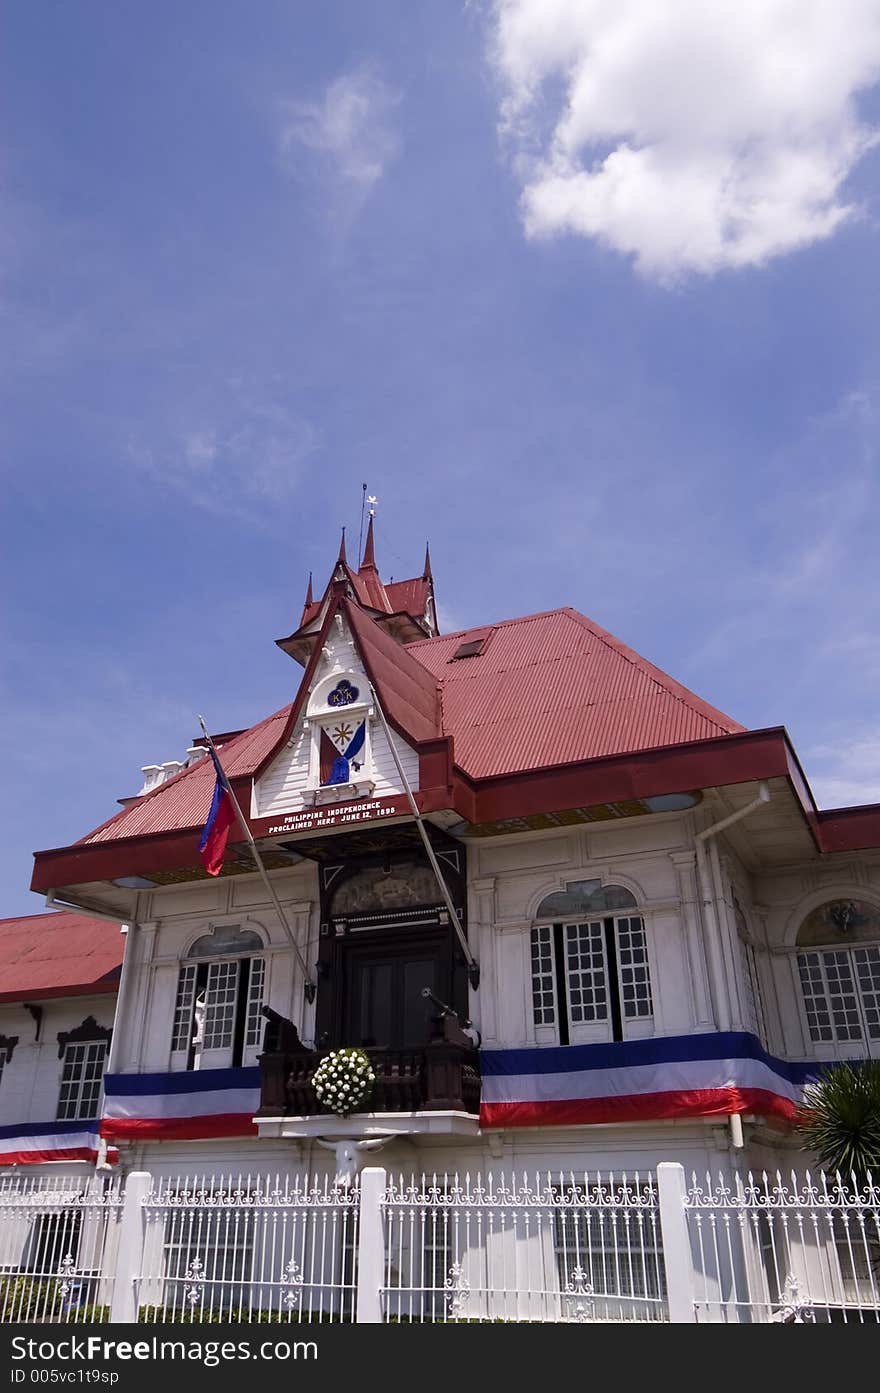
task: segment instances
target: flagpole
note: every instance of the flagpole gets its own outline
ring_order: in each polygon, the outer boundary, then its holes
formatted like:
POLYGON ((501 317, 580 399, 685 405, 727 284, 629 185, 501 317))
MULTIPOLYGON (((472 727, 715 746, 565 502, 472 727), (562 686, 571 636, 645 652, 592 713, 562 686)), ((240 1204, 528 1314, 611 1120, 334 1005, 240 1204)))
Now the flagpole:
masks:
POLYGON ((310 977, 308 968, 275 890, 270 881, 258 849, 219 757, 218 753, 201 714, 198 720, 209 747, 215 758, 222 773, 225 784, 240 826, 245 835, 260 876, 291 943, 304 976, 304 991, 306 999, 309 1003, 314 1001, 318 984, 310 977))
POLYGON ((473 955, 463 930, 440 866, 426 831, 420 810, 417 805, 407 776, 393 740, 385 715, 372 684, 370 684, 371 696, 382 725, 399 775, 408 799, 419 833, 457 935, 467 964, 470 984, 475 990, 480 986, 480 967, 473 955))

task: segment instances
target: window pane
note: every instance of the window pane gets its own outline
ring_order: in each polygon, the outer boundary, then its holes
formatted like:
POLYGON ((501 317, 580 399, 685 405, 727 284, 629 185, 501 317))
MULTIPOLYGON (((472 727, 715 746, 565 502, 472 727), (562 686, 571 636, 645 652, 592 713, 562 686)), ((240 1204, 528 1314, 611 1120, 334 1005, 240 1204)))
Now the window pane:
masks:
POLYGON ((57 1114, 58 1120, 75 1119, 91 1119, 98 1116, 102 1077, 107 1046, 104 1041, 73 1044, 66 1046, 62 1067, 62 1077, 57 1114))
POLYGON ((588 923, 565 925, 566 969, 569 999, 570 1020, 574 1024, 608 1020, 607 977, 605 962, 604 935, 602 920, 588 923))
POLYGON ((261 1014, 265 975, 265 961, 261 958, 251 959, 245 1038, 245 1048, 259 1047, 262 1039, 262 1032, 265 1021, 261 1014))
POLYGON ((208 968, 205 1007, 204 1050, 231 1048, 233 1036, 240 964, 236 962, 219 963, 211 962, 208 968))
POLYGON ((172 1051, 188 1050, 193 1032, 192 1017, 196 976, 196 964, 188 964, 181 969, 179 977, 177 998, 174 1017, 171 1047, 172 1051))
POLYGON ((615 921, 622 1014, 627 1019, 646 1019, 652 1016, 652 999, 649 973, 646 938, 643 921, 639 916, 619 918, 615 921))
POLYGON ((828 985, 831 1014, 837 1040, 854 1040, 863 1038, 850 955, 845 951, 833 951, 821 954, 828 985))
POLYGON ((872 947, 854 949, 854 956, 856 971, 869 1038, 874 1039, 880 1038, 880 947, 872 947))
POLYGON ((554 1025, 556 1019, 555 1002, 552 930, 551 926, 541 926, 531 929, 531 970, 533 1013, 535 1025, 554 1025))
POLYGON ((812 1040, 822 1042, 860 1040, 862 1036, 858 1003, 850 953, 845 950, 801 953, 797 957, 809 1031, 812 1040))
POLYGON ((818 953, 798 954, 798 964, 806 1014, 811 1040, 819 1042, 833 1041, 833 1035, 824 982, 818 953))

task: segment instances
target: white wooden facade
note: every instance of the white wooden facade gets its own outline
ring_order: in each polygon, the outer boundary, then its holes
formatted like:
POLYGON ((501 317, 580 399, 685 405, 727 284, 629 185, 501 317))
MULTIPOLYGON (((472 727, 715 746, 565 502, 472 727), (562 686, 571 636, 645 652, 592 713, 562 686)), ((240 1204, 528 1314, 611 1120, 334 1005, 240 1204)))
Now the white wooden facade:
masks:
MULTIPOLYGON (((529 941, 540 901, 569 882, 595 879, 630 890, 645 924, 653 1005, 652 1033, 660 1036, 731 1030, 756 1031, 766 1049, 785 1061, 848 1057, 852 1046, 811 1042, 797 970, 795 941, 800 924, 818 903, 851 898, 880 907, 880 860, 875 853, 829 857, 771 872, 751 873, 724 838, 719 859, 722 887, 711 920, 700 897, 693 837, 708 815, 704 807, 695 812, 663 814, 565 830, 469 840, 469 933, 481 967, 480 989, 471 991, 469 1011, 486 1047, 542 1046, 555 1043, 554 1031, 534 1024, 529 941), (722 977, 714 982, 707 934, 717 931, 722 977)), ((137 930, 131 941, 115 1066, 119 1072, 150 1073, 184 1067, 170 1047, 179 971, 196 939, 231 926, 256 932, 265 946, 265 1004, 295 1022, 305 1042, 314 1039, 314 1008, 304 1000, 301 971, 257 875, 140 892, 137 930)), ((506 1167, 646 1169, 665 1159, 681 1160, 688 1171, 718 1170, 721 1158, 756 1166, 784 1164, 793 1141, 753 1119, 745 1120, 745 1148, 739 1148, 726 1116, 639 1123, 479 1132, 475 1122, 457 1134, 440 1135, 428 1125, 388 1144, 382 1160, 390 1167, 468 1171, 503 1161, 506 1167)), ((324 1153, 316 1137, 382 1135, 384 1119, 354 1117, 346 1127, 335 1119, 313 1120, 310 1139, 247 1139, 133 1144, 122 1148, 124 1166, 170 1172, 209 1164, 214 1169, 276 1170, 288 1161, 320 1168, 324 1153)), ((305 861, 272 877, 306 962, 314 962, 320 925, 316 866, 305 861)))

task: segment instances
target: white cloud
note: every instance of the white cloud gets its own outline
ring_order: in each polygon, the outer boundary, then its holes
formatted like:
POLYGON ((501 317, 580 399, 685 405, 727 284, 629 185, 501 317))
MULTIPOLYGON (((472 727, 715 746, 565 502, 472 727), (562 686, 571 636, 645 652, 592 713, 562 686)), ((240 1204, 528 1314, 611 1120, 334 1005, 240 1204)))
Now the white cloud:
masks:
POLYGON ((502 86, 501 126, 515 153, 515 166, 523 184, 522 213, 527 234, 536 237, 568 232, 593 238, 633 258, 642 273, 668 283, 688 272, 711 274, 725 268, 757 264, 830 236, 854 210, 842 197, 842 183, 876 136, 859 120, 853 99, 880 76, 880 0, 495 0, 492 58, 502 86))
POLYGON ((282 158, 289 162, 302 147, 327 157, 334 172, 346 182, 367 190, 377 182, 399 149, 399 137, 391 119, 399 98, 368 65, 342 75, 329 84, 320 100, 312 103, 289 101, 281 103, 282 122, 279 140, 282 158))

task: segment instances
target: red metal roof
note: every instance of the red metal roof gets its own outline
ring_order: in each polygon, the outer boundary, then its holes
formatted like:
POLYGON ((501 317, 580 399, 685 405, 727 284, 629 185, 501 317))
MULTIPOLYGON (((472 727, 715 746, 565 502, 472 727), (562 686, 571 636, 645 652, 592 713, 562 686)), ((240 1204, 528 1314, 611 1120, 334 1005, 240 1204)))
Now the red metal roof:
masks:
MULTIPOLYGON (((453 736, 455 764, 473 779, 518 773, 741 732, 744 728, 705 702, 573 609, 562 609, 401 645, 352 601, 340 602, 391 723, 415 744, 453 736), (488 636, 479 656, 454 660, 453 654, 471 638, 488 636)), ((134 803, 82 839, 79 846, 203 826, 215 784, 212 763, 204 758, 134 803)), ((231 779, 253 774, 282 740, 293 710, 290 704, 223 746, 223 765, 231 779)))
POLYGON ((386 584, 385 589, 391 611, 397 613, 404 612, 418 619, 424 618, 430 593, 430 580, 426 575, 415 578, 386 584))
MULTIPOLYGON (((214 772, 211 759, 204 757, 121 811, 79 841, 77 845, 141 836, 155 833, 203 826, 209 811, 214 785, 214 772)), ((223 768, 231 779, 252 773, 280 739, 291 709, 289 704, 221 747, 223 768)))
POLYGON ((351 627, 369 675, 377 689, 382 706, 391 722, 417 743, 440 738, 444 732, 441 725, 440 685, 411 653, 411 646, 403 647, 349 600, 342 600, 342 609, 351 627))
POLYGON ((39 915, 0 920, 0 1002, 16 1002, 71 996, 116 992, 122 962, 124 939, 118 925, 68 912, 47 912, 39 915))
POLYGON ((690 692, 577 611, 565 608, 408 644, 406 653, 419 660, 441 684, 444 734, 453 735, 455 763, 474 779, 543 768, 739 732, 745 728, 690 692), (452 655, 470 639, 489 635, 479 656, 456 659, 452 655))

